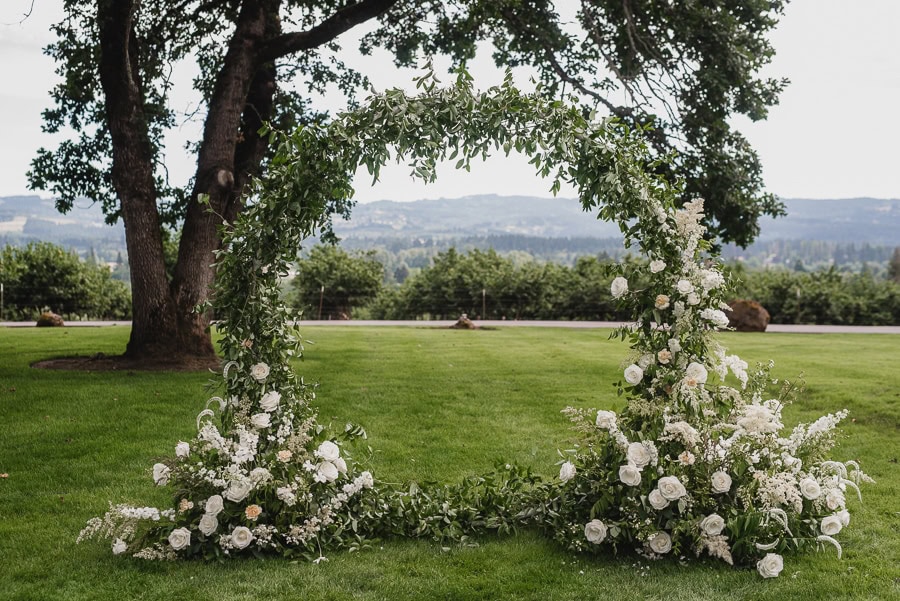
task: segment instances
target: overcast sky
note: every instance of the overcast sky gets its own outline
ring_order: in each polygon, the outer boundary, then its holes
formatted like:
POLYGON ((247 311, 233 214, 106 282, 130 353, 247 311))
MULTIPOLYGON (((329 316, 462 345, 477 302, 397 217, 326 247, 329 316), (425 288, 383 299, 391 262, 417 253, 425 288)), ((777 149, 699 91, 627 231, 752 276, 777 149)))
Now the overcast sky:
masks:
MULTIPOLYGON (((900 21, 900 0, 793 0, 772 39, 777 55, 764 75, 790 78, 791 83, 765 123, 735 122, 761 155, 768 190, 785 198, 840 198, 857 197, 900 198, 900 120, 896 111, 900 101, 900 45, 895 34, 900 21)), ((1 0, 0 5, 0 127, 0 196, 28 194, 25 173, 38 147, 54 145, 54 140, 40 131, 42 109, 49 107, 48 91, 57 81, 52 62, 40 49, 53 39, 48 27, 60 17, 62 0, 35 0, 31 16, 18 24, 32 0, 1 0)), ((454 173, 452 167, 442 168, 437 182, 427 186, 409 179, 407 167, 388 168, 373 188, 364 176, 356 181, 358 200, 439 198, 491 193, 548 196, 548 183, 536 178, 523 159, 500 157, 474 167, 472 173, 454 173)), ((367 73, 377 89, 394 86, 408 87, 414 71, 398 72, 384 55, 353 61, 367 73)), ((185 181, 193 172, 194 164, 178 152, 182 140, 194 133, 189 124, 176 134, 168 153, 168 165, 174 181, 185 181)), ((484 58, 471 67, 478 88, 486 88, 499 82, 503 75, 484 58)), ((516 81, 527 86, 527 73, 519 72, 516 81)))

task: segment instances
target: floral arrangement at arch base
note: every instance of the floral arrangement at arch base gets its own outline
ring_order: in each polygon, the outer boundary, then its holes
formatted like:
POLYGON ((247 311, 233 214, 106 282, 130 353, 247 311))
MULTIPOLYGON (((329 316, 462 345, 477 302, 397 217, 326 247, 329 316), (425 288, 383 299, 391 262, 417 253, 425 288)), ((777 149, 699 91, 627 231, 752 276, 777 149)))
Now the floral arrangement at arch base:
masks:
POLYGON ((612 295, 632 307, 640 319, 617 333, 632 342, 633 359, 624 369, 618 392, 627 396, 627 407, 620 413, 569 408, 564 410, 580 434, 579 445, 560 466, 559 482, 551 487, 536 513, 555 539, 579 552, 632 549, 649 558, 688 554, 712 556, 728 563, 755 563, 760 576, 777 577, 784 567, 782 553, 809 546, 830 545, 841 555, 841 546, 835 537, 851 522, 846 497, 859 495, 858 483, 871 481, 852 460, 846 464, 826 460, 834 442, 835 428, 847 411, 830 414, 785 433, 780 413, 798 389, 786 381, 774 399, 766 391, 776 380, 769 377, 770 364, 749 372, 747 362, 727 353, 711 336, 727 326, 726 281, 715 263, 700 260, 702 241, 702 201, 696 200, 675 213, 673 222, 661 215, 660 226, 676 243, 669 252, 651 251, 643 290, 631 290, 624 274, 611 283, 612 295))
MULTIPOLYGON (((477 94, 463 71, 454 86, 440 90, 430 74, 418 79, 418 97, 392 89, 326 126, 302 128, 290 135, 271 133, 276 152, 265 181, 255 182, 257 199, 228 230, 218 256, 214 299, 225 364, 220 383, 226 391, 198 414, 196 438, 175 445, 175 457, 152 467, 153 481, 174 491, 171 508, 113 505, 104 516, 90 520, 78 539, 109 539, 113 553, 155 559, 275 554, 321 560, 327 551, 363 549, 374 537, 397 535, 462 540, 471 535, 536 524, 569 549, 580 552, 634 551, 651 558, 691 554, 755 566, 764 578, 776 577, 783 570, 783 554, 803 547, 830 545, 842 552, 836 537, 851 522, 847 503, 869 479, 854 462, 840 463, 827 459, 843 411, 784 432, 780 413, 797 389, 785 382, 779 394, 769 395, 771 365, 753 369, 718 344, 712 335, 727 326, 726 282, 704 239, 702 200, 674 208, 679 190, 646 168, 654 164, 643 138, 613 120, 589 121, 577 107, 516 91, 509 76, 502 86, 477 94), (612 279, 611 292, 636 318, 616 333, 633 349, 617 387, 628 403, 622 413, 565 408, 579 435, 578 445, 561 462, 558 480, 542 483, 525 470, 512 467, 450 487, 393 489, 359 468, 340 441, 316 421, 314 389, 297 377, 289 363, 303 350, 278 286, 302 240, 328 224, 327 207, 350 202, 354 171, 363 164, 375 175, 391 155, 409 160, 413 175, 431 181, 438 159, 457 159, 460 168, 494 147, 526 153, 540 175, 554 177, 553 192, 564 178, 577 187, 583 206, 619 223, 627 245, 638 242, 649 261, 612 279)), ((348 424, 342 439, 364 435, 363 429, 348 424)))

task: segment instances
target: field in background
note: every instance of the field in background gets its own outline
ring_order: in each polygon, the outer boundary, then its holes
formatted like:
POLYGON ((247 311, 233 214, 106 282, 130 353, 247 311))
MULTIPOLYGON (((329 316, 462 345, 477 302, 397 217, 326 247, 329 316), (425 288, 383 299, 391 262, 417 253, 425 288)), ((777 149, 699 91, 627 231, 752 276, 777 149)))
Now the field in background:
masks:
MULTIPOLYGON (((102 544, 73 544, 85 520, 106 510, 107 501, 165 505, 167 493, 152 486, 150 466, 194 433, 194 419, 208 396, 203 387, 209 374, 48 372, 29 369, 29 363, 53 356, 121 352, 128 335, 127 328, 0 330, 0 472, 10 476, 0 480, 0 599, 248 599, 588 599, 807 599, 817 596, 846 599, 884 599, 900 597, 900 536, 898 532, 900 401, 900 344, 895 336, 754 334, 721 336, 727 345, 750 363, 776 359, 776 376, 792 378, 802 371, 810 386, 800 402, 784 411, 789 425, 846 407, 852 411, 835 458, 858 459, 879 484, 864 488, 864 505, 852 500, 853 523, 841 537, 845 559, 837 560, 832 549, 788 558, 781 579, 763 582, 754 571, 734 569, 706 560, 684 564, 676 560, 650 563, 635 556, 595 559, 573 556, 530 532, 514 538, 485 538, 478 547, 442 549, 429 542, 390 541, 362 554, 338 553, 318 565, 252 560, 213 565, 197 563, 151 564, 113 557, 102 544)), ((376 450, 369 467, 384 481, 434 480, 452 482, 464 475, 487 471, 497 459, 525 464, 548 476, 556 474, 557 448, 567 448, 569 433, 559 410, 566 406, 620 408, 611 382, 618 377, 628 349, 597 330, 517 329, 466 331, 408 328, 307 328, 302 332, 311 342, 296 369, 309 381, 319 381, 320 421, 342 428, 348 420, 361 424, 370 432, 367 444, 376 450)))

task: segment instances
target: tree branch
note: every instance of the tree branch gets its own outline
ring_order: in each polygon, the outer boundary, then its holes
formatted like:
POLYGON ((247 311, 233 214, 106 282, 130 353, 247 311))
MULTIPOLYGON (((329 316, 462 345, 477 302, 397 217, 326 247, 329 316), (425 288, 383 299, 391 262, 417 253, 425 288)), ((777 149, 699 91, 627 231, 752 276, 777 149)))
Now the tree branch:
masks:
POLYGON ((264 63, 277 59, 299 51, 312 49, 327 43, 357 25, 382 14, 392 7, 399 0, 363 0, 342 8, 313 28, 303 32, 288 33, 269 40, 261 46, 258 56, 259 62, 264 63))

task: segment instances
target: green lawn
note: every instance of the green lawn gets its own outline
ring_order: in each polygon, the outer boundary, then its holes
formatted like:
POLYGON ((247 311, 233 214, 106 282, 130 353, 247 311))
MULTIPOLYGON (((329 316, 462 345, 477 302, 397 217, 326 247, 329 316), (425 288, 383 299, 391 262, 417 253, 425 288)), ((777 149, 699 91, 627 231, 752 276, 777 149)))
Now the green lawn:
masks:
MULTIPOLYGON (((570 555, 532 533, 482 540, 480 546, 445 550, 427 542, 393 541, 360 554, 335 554, 319 566, 278 560, 240 560, 218 565, 191 563, 154 564, 112 556, 105 544, 73 544, 86 519, 105 512, 107 501, 166 504, 166 494, 151 485, 150 466, 193 432, 195 416, 205 403, 207 374, 143 373, 70 373, 33 370, 27 366, 38 359, 71 354, 114 353, 124 348, 127 329, 0 329, 0 472, 10 476, 0 480, 0 599, 146 599, 173 600, 300 599, 632 599, 900 599, 900 480, 897 461, 900 454, 900 338, 886 335, 726 334, 725 343, 750 363, 775 358, 778 378, 804 373, 810 387, 801 402, 784 412, 789 424, 846 407, 852 411, 835 458, 858 459, 879 484, 864 488, 864 505, 852 502, 853 523, 841 536, 845 559, 837 560, 833 550, 788 557, 781 579, 764 582, 756 573, 705 560, 649 562, 633 556, 597 560, 570 555)), ((371 467, 377 477, 392 482, 423 480, 454 481, 464 475, 489 470, 496 459, 514 460, 547 475, 555 474, 556 448, 567 448, 567 422, 558 412, 567 405, 619 408, 612 385, 627 349, 601 331, 521 328, 479 331, 391 328, 307 328, 307 359, 296 367, 310 381, 319 381, 320 421, 342 427, 348 419, 363 425, 376 452, 371 467)))

